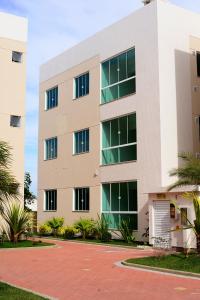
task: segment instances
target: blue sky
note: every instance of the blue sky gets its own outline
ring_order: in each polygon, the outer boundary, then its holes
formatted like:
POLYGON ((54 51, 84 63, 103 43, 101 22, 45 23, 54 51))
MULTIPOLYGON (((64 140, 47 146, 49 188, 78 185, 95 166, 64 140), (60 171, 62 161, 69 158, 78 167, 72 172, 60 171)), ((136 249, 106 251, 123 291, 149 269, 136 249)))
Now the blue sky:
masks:
MULTIPOLYGON (((7 12, 22 16, 27 17, 29 21, 28 54, 27 77, 26 118, 26 171, 30 171, 32 178, 32 189, 36 194, 37 186, 37 143, 38 121, 38 90, 39 66, 50 58, 79 42, 89 36, 129 14, 136 9, 142 6, 141 0, 103 0, 99 1, 89 0, 77 0, 73 1, 69 0, 0 0, 0 11, 7 12)), ((200 13, 200 0, 171 0, 170 2, 183 7, 194 11, 200 13)))

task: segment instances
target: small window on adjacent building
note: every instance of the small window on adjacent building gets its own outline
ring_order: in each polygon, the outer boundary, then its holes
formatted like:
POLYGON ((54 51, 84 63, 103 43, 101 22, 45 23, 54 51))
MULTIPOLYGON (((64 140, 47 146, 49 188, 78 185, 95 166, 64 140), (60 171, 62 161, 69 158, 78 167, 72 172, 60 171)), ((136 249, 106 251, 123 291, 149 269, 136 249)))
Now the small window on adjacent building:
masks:
POLYGON ((175 219, 175 213, 176 213, 175 209, 175 205, 174 204, 170 204, 170 218, 175 219))
POLYGON ((197 52, 196 54, 197 68, 197 76, 200 77, 200 52, 197 52))
POLYGON ((89 188, 75 188, 74 193, 74 210, 77 211, 89 211, 89 188))
POLYGON ((12 52, 12 62, 21 63, 22 61, 22 53, 21 52, 13 51, 12 52))
POLYGON ((45 193, 45 210, 48 211, 56 211, 57 209, 57 190, 46 190, 45 193))
POLYGON ((85 129, 74 133, 74 154, 79 154, 87 152, 89 152, 89 129, 85 129))
POLYGON ((75 78, 75 98, 78 98, 86 95, 89 94, 89 73, 90 72, 86 73, 75 78))
POLYGON ((48 90, 47 92, 46 90, 46 110, 52 109, 53 108, 57 106, 58 106, 58 86, 57 86, 53 88, 48 90))
POLYGON ((52 138, 45 140, 45 159, 48 160, 57 158, 57 137, 53 137, 55 138, 52 138))
POLYGON ((11 115, 10 118, 10 126, 13 127, 20 127, 21 123, 21 116, 11 115))

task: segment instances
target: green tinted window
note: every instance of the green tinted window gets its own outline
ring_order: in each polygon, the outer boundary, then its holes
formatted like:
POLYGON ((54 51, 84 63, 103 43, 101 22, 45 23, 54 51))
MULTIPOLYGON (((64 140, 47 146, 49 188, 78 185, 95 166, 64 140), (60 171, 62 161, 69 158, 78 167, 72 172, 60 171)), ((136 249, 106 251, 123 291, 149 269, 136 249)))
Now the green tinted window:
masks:
POLYGON ((102 123, 102 164, 111 164, 129 161, 133 160, 137 160, 136 127, 136 113, 131 115, 122 117, 108 121, 102 123))
POLYGON ((118 183, 108 183, 102 185, 102 211, 105 217, 108 220, 110 229, 118 229, 121 221, 126 220, 131 228, 137 230, 138 217, 137 216, 137 182, 120 182, 118 183))
POLYGON ((102 63, 102 82, 101 103, 107 103, 114 100, 124 97, 136 92, 135 67, 135 49, 133 48, 121 54, 102 63))

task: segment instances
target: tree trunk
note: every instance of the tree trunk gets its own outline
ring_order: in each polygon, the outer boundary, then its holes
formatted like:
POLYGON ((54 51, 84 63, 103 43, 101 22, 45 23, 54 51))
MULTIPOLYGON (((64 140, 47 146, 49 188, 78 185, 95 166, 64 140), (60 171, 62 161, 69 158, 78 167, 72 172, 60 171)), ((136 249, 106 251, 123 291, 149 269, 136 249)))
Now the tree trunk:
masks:
POLYGON ((200 235, 199 233, 196 237, 197 243, 197 253, 200 254, 200 235))

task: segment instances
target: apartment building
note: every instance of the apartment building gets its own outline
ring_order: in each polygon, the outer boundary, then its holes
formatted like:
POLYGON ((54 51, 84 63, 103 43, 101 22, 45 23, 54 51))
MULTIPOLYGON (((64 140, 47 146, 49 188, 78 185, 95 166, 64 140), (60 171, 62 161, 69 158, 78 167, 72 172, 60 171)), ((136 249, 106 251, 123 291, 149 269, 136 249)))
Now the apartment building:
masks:
MULTIPOLYGON (((183 211, 188 210, 188 216, 193 215, 192 205, 182 198, 180 189, 166 194, 167 187, 175 180, 169 177, 169 171, 179 166, 178 153, 182 151, 199 152, 200 79, 199 75, 200 27, 200 16, 161 0, 155 0, 121 20, 54 58, 41 66, 40 77, 39 157, 38 214, 39 224, 54 216, 64 216, 67 225, 82 217, 97 219, 97 214, 103 214, 108 220, 111 229, 117 229, 122 219, 130 220, 135 232, 137 239, 144 239, 143 235, 149 225, 150 234, 149 239, 151 243, 155 243, 155 238, 164 237, 168 244, 175 246, 183 245, 186 237, 175 233, 171 235, 168 230, 182 221, 181 216, 172 214, 174 207, 170 206, 170 200, 175 198, 183 207, 183 211)), ((192 246, 194 241, 190 234, 192 246)))
POLYGON ((13 160, 11 165, 12 173, 20 184, 20 192, 23 196, 24 187, 24 151, 25 129, 25 99, 26 77, 26 54, 27 32, 27 19, 9 14, 0 12, 0 67, 1 71, 0 82, 1 97, 0 118, 0 140, 5 141, 12 147, 12 156, 13 160))

